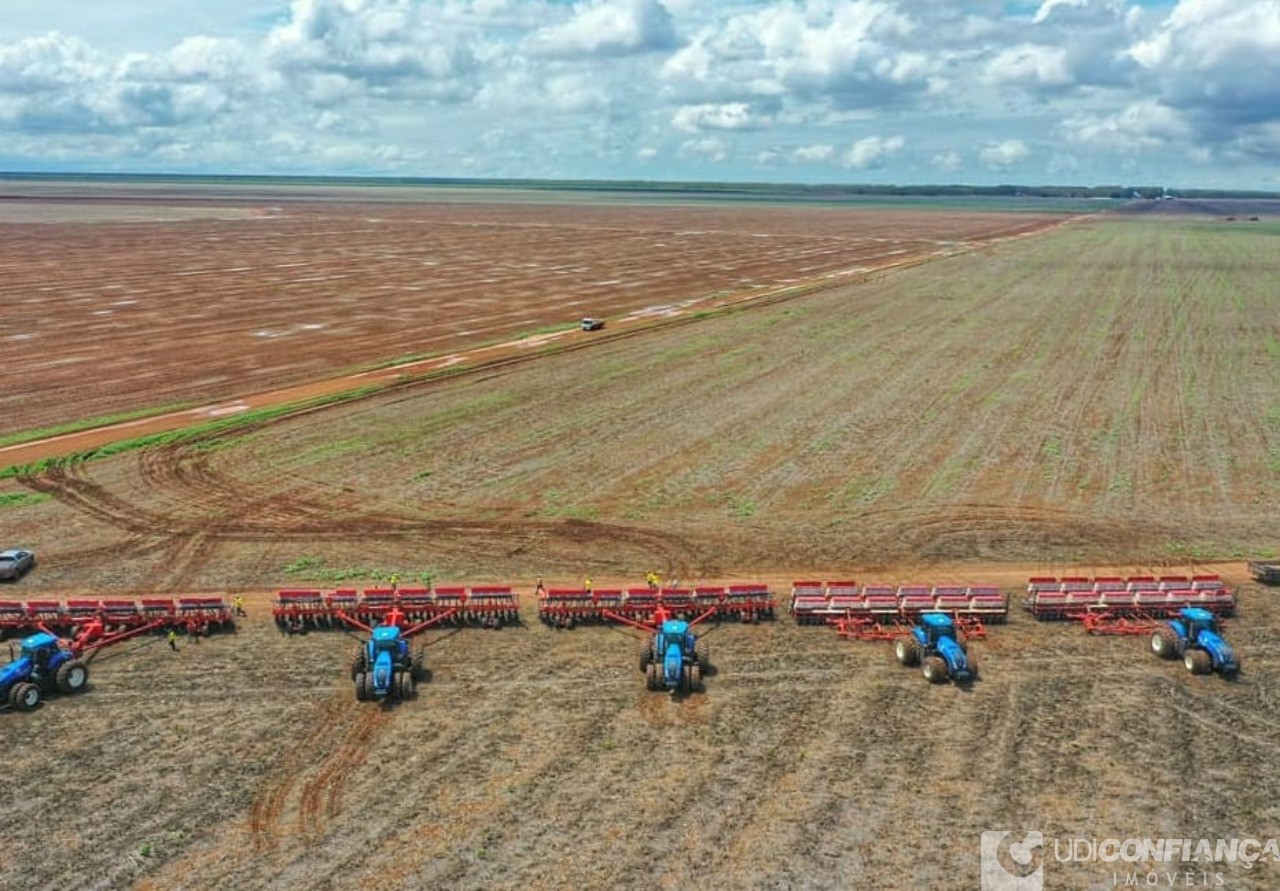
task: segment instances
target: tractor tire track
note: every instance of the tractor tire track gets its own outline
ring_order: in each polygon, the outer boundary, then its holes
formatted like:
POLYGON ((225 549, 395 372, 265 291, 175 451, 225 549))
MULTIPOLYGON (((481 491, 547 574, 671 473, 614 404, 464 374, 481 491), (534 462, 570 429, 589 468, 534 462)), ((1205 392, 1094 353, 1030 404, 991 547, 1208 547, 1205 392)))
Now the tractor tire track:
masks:
POLYGON ((295 834, 305 839, 309 846, 322 841, 327 833, 329 821, 341 814, 343 792, 352 773, 365 763, 380 736, 391 722, 395 711, 390 707, 376 707, 372 710, 348 703, 346 707, 353 710, 354 718, 332 752, 323 762, 318 772, 304 783, 299 802, 298 824, 295 834))
POLYGON ((301 779, 318 758, 328 757, 323 752, 334 738, 350 731, 343 728, 352 721, 351 704, 345 690, 333 693, 320 709, 316 720, 300 743, 292 747, 286 752, 277 769, 255 799, 250 809, 249 830, 254 853, 269 853, 277 850, 284 834, 283 814, 301 779))
POLYGON ((333 492, 326 489, 289 493, 223 475, 188 443, 143 450, 138 457, 138 472, 148 489, 126 500, 87 476, 85 464, 59 465, 25 480, 32 489, 49 495, 76 512, 123 532, 129 539, 124 547, 116 545, 113 553, 148 554, 171 551, 166 570, 146 580, 146 585, 182 585, 205 565, 218 542, 272 541, 291 538, 359 543, 368 536, 429 535, 438 554, 498 561, 523 552, 558 552, 566 561, 593 550, 614 555, 613 562, 601 566, 602 571, 640 555, 648 563, 655 555, 671 567, 690 567, 691 574, 712 564, 707 550, 679 534, 584 520, 440 520, 358 510, 355 505, 335 510, 333 492), (143 507, 147 498, 163 503, 164 507, 143 507))

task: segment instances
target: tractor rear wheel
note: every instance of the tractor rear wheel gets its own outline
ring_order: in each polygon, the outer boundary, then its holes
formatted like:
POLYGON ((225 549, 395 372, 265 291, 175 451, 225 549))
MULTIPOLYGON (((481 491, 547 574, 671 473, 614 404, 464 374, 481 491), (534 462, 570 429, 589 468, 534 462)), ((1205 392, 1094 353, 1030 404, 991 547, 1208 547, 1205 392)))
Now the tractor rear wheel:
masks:
POLYGON ((419 647, 415 652, 413 658, 411 672, 412 679, 415 683, 427 680, 429 676, 425 663, 425 648, 419 647))
POLYGON ((1179 641, 1177 633, 1171 628, 1166 626, 1158 629, 1153 635, 1151 641, 1152 652, 1159 658, 1172 659, 1178 655, 1179 641))
POLYGON ((922 672, 925 679, 931 683, 940 683, 946 680, 948 676, 947 664, 941 657, 935 656, 931 656, 926 658, 923 662, 922 672))
POLYGON ((31 711, 38 705, 41 697, 40 689, 36 684, 25 682, 20 682, 11 689, 9 697, 10 703, 14 708, 20 711, 31 711))
POLYGON ((700 638, 695 641, 695 658, 698 663, 702 665, 709 665, 709 643, 703 639, 700 638))
POLYGON ((410 672, 402 672, 397 677, 396 689, 398 698, 402 701, 407 700, 412 698, 416 692, 416 687, 410 672))
POLYGON ((660 670, 660 666, 656 663, 650 663, 647 670, 646 677, 646 681, 647 689, 653 691, 662 689, 662 680, 660 670))
POLYGON ((653 660, 653 645, 651 641, 646 641, 641 645, 639 659, 641 673, 647 672, 649 667, 653 660))
POLYGON ((918 644, 914 638, 908 636, 898 638, 894 644, 895 656, 901 665, 910 667, 920 663, 920 652, 918 644))
POLYGON ((356 699, 363 702, 369 700, 368 691, 368 675, 364 672, 358 672, 353 677, 356 699))
POLYGON ((1193 649, 1187 652, 1184 657, 1184 663, 1186 667, 1192 674, 1197 675, 1209 674, 1213 669, 1212 658, 1208 652, 1204 650, 1193 649))
POLYGON ((81 659, 72 659, 59 666, 56 673, 56 682, 58 691, 63 694, 75 694, 83 691, 87 683, 89 674, 87 665, 81 659))

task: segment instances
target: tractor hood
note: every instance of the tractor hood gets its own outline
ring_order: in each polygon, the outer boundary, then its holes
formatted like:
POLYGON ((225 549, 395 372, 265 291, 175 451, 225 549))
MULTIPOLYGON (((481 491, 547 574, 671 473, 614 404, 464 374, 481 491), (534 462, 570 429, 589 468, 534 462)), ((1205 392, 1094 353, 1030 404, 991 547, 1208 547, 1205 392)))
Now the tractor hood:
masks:
POLYGON ((372 667, 373 685, 375 693, 380 696, 386 695, 390 690, 394 674, 392 653, 384 648, 378 652, 372 667))
POLYGON ((664 682, 670 687, 678 685, 681 679, 684 660, 680 646, 672 641, 667 648, 663 660, 663 668, 664 682))
POLYGON ((972 674, 966 654, 952 637, 941 637, 937 644, 938 651, 947 664, 949 674, 954 680, 963 681, 971 679, 972 674))
POLYGON ((14 683, 26 679, 31 675, 32 663, 28 657, 24 656, 0 668, 0 690, 6 690, 14 683))
POLYGON ((1230 672, 1238 670, 1239 665, 1232 648, 1220 635, 1208 630, 1202 630, 1197 637, 1197 644, 1211 655, 1214 667, 1223 672, 1230 672))

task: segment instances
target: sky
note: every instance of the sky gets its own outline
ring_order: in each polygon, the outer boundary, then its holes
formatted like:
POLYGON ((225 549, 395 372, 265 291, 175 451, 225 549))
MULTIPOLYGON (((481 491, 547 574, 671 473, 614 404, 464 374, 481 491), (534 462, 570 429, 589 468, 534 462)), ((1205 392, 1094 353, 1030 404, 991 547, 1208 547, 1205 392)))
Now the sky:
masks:
POLYGON ((590 179, 796 183, 1122 185, 1280 191, 1280 0, 447 0, 0 0, 0 171, 590 179))

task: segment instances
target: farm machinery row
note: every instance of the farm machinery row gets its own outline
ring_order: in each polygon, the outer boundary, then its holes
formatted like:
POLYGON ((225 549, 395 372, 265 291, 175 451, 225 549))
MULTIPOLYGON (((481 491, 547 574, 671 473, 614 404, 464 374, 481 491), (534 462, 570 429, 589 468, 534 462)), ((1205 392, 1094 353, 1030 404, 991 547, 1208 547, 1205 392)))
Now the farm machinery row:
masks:
POLYGON ((832 625, 841 637, 848 640, 892 642, 895 657, 901 666, 920 666, 925 679, 934 684, 950 680, 964 685, 977 678, 977 665, 969 651, 969 641, 986 637, 986 625, 1006 623, 1008 616, 1008 597, 996 586, 917 584, 890 585, 882 584, 859 585, 856 581, 795 581, 792 587, 790 613, 798 625, 832 625))
POLYGON ((1034 577, 1029 580, 1024 608, 1040 621, 1078 621, 1089 634, 1149 637, 1152 653, 1162 659, 1180 659, 1192 674, 1218 673, 1229 678, 1240 672, 1240 658, 1223 637, 1222 619, 1236 615, 1237 595, 1216 575, 1195 576, 1067 578, 1034 577))
POLYGON ((752 623, 775 618, 777 601, 766 584, 747 583, 724 586, 698 586, 691 588, 650 586, 600 590, 556 588, 538 591, 539 619, 554 628, 573 628, 579 625, 622 625, 646 634, 640 649, 639 666, 649 690, 684 694, 704 691, 703 678, 712 670, 707 642, 692 630, 707 620, 752 623))
POLYGON ((688 620, 705 614, 705 618, 751 623, 775 618, 776 600, 767 585, 759 583, 743 583, 723 586, 667 587, 634 586, 623 589, 552 588, 538 592, 538 617, 544 624, 559 628, 571 628, 580 624, 607 624, 632 621, 654 625, 659 613, 664 613, 670 618, 688 620))
POLYGON ((91 662, 103 649, 130 639, 166 629, 196 635, 236 628, 233 612, 220 595, 171 599, 153 598, 140 601, 79 599, 55 601, 0 602, 0 634, 25 636, 16 652, 10 644, 11 660, 0 669, 0 705, 8 705, 20 711, 29 711, 37 707, 41 699, 55 694, 74 695, 86 690, 91 662))
POLYGON ((284 590, 277 592, 272 617, 282 633, 304 633, 310 630, 353 629, 366 635, 351 658, 350 674, 357 701, 401 702, 416 696, 417 684, 428 679, 424 646, 411 647, 411 639, 432 627, 472 627, 499 628, 520 623, 517 597, 509 585, 478 585, 411 588, 342 589, 330 592, 315 590, 284 590))
POLYGON ((1007 622, 1009 607, 1008 598, 997 586, 971 585, 904 584, 900 585, 876 584, 860 585, 855 581, 795 581, 792 587, 790 613, 798 624, 828 625, 837 623, 895 625, 908 624, 925 613, 944 613, 955 618, 990 624, 1007 622))
POLYGON ((190 595, 176 597, 129 599, 94 598, 76 598, 61 600, 0 601, 0 639, 42 631, 57 635, 70 635, 91 622, 99 622, 107 632, 125 631, 143 626, 153 629, 159 627, 176 627, 194 635, 235 630, 235 612, 222 595, 190 595))
POLYGON ((431 620, 456 626, 500 627, 520 623, 517 597, 510 585, 478 585, 474 586, 443 586, 432 588, 399 588, 340 589, 332 591, 301 589, 277 591, 272 617, 280 630, 293 633, 347 627, 354 620, 365 625, 376 625, 394 611, 408 622, 415 623, 431 620))

